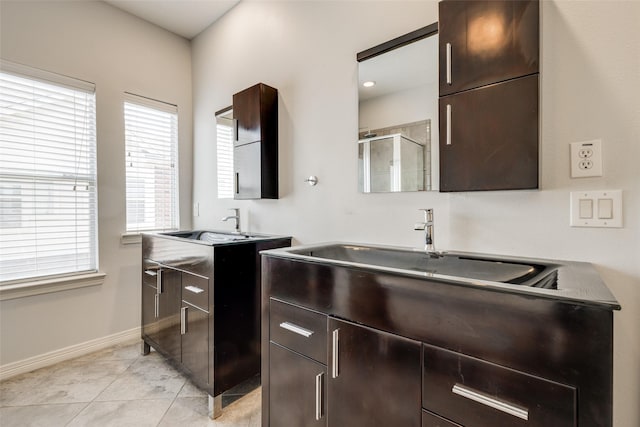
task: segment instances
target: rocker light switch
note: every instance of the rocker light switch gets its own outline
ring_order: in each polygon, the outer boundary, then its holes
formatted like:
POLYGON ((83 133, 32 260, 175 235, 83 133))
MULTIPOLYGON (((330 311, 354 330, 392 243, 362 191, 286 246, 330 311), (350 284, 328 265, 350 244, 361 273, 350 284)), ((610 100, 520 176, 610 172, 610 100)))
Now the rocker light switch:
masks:
POLYGON ((571 210, 570 223, 571 227, 605 227, 622 228, 623 221, 622 216, 622 190, 602 190, 600 191, 585 191, 571 192, 571 202, 570 206, 571 210))
POLYGON ((591 199, 580 199, 579 202, 579 215, 580 219, 588 219, 593 217, 593 200, 591 199))

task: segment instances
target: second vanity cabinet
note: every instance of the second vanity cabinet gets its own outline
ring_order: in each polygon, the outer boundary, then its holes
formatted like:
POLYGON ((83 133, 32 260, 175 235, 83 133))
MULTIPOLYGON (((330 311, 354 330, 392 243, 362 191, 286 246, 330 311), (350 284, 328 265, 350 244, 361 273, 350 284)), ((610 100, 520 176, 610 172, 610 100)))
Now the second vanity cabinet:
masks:
POLYGON ((259 251, 291 245, 291 237, 253 236, 237 243, 210 244, 197 239, 198 232, 184 233, 197 237, 186 238, 157 234, 142 234, 142 327, 143 353, 147 355, 152 347, 191 379, 194 384, 209 394, 211 418, 220 415, 222 407, 222 393, 260 373, 260 284, 259 251))
MULTIPOLYGON (((271 252, 263 253, 262 364, 263 426, 433 427, 467 426, 600 427, 612 425, 612 313, 608 307, 491 290, 480 286, 470 287, 395 274, 294 259, 271 252)), ((581 280, 592 280, 591 273, 573 266, 561 274, 564 279, 573 274, 581 280)))

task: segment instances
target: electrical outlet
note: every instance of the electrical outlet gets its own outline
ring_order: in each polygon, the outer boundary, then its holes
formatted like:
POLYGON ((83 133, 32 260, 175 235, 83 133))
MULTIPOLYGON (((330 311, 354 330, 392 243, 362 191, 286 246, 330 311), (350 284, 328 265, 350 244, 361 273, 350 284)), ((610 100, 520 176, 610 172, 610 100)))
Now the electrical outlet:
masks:
POLYGON ((571 178, 587 177, 602 176, 602 144, 601 140, 594 140, 592 141, 570 143, 571 178))

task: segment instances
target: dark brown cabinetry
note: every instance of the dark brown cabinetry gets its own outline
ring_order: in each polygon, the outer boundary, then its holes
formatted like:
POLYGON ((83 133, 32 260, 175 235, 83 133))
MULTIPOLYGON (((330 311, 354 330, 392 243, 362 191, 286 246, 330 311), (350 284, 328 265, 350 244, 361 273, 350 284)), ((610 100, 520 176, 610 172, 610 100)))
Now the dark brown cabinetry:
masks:
POLYGON ((502 425, 544 427, 550 426, 563 427, 572 427, 576 425, 576 411, 577 397, 575 388, 454 352, 431 346, 424 345, 423 390, 422 396, 425 409, 460 424, 481 427, 492 427, 502 425))
POLYGON ((535 0, 511 1, 468 1, 444 0, 439 3, 439 60, 440 91, 439 110, 441 191, 463 191, 533 189, 538 187, 539 69, 539 2, 535 0))
POLYGON ((326 391, 327 371, 326 366, 327 348, 326 344, 327 316, 298 306, 271 299, 269 303, 271 315, 268 322, 269 338, 269 371, 273 373, 270 384, 271 399, 269 403, 271 411, 264 411, 271 414, 268 424, 273 427, 305 426, 327 426, 326 406, 326 391))
POLYGON ((278 113, 277 90, 261 83, 233 95, 233 111, 235 124, 234 161, 235 199, 245 199, 278 198, 278 113))
POLYGON ((345 426, 378 426, 419 427, 421 423, 421 390, 420 367, 421 348, 419 342, 330 317, 329 321, 330 345, 332 356, 327 394, 329 418, 329 425, 334 427, 345 426))
POLYGON ((144 234, 142 238, 142 326, 143 352, 148 353, 152 347, 189 376, 193 383, 208 393, 211 399, 212 417, 220 414, 223 392, 259 374, 260 370, 260 286, 259 251, 290 245, 291 238, 267 238, 248 240, 242 243, 211 245, 158 234, 144 234))
MULTIPOLYGON (((408 426, 437 427, 531 426, 612 427, 613 316, 610 307, 551 296, 492 290, 479 286, 468 286, 430 279, 283 257, 281 253, 263 254, 262 365, 263 426, 315 425, 315 376, 323 372, 322 414, 326 414, 326 424, 333 427, 408 426), (283 418, 296 407, 299 411, 295 423, 283 418)), ((590 281, 596 273, 577 262, 561 272, 559 280, 590 281)))
POLYGON ((142 314, 143 318, 142 331, 149 336, 150 340, 154 341, 158 346, 162 347, 167 355, 180 361, 181 353, 180 322, 180 273, 170 269, 164 269, 157 265, 146 264, 143 274, 142 314))

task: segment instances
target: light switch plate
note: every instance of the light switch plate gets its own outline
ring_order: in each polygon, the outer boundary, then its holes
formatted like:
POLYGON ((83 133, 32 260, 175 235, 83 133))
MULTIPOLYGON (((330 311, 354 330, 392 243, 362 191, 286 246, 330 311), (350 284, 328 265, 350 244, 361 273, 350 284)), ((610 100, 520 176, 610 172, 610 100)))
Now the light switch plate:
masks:
POLYGON ((591 140, 593 141, 575 142, 570 144, 571 177, 575 178, 601 176, 603 175, 602 160, 602 140, 591 140))
POLYGON ((570 225, 573 227, 603 227, 622 228, 623 224, 622 207, 622 190, 599 190, 595 191, 579 191, 570 193, 570 225), (589 206, 588 200, 593 214, 589 217, 585 213, 589 206))

